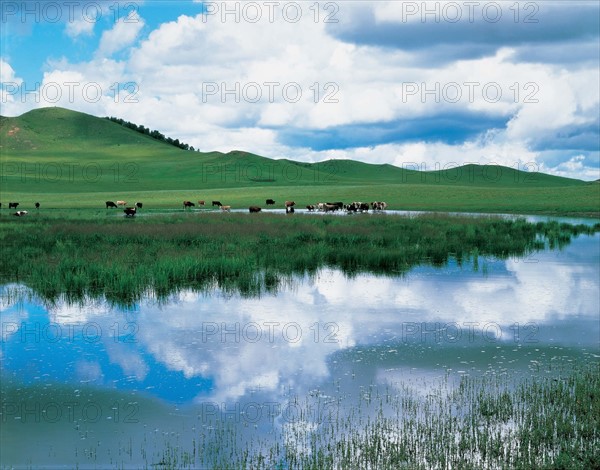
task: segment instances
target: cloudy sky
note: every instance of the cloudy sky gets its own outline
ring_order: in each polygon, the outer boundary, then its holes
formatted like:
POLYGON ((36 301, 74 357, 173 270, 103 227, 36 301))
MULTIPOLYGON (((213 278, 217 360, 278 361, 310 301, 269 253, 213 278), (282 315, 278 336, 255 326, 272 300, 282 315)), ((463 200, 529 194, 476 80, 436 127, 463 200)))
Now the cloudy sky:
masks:
POLYGON ((273 158, 289 158, 305 161, 345 158, 432 170, 469 162, 492 163, 590 180, 600 179, 600 8, 598 2, 489 2, 335 1, 297 2, 275 1, 202 2, 194 1, 6 1, 0 2, 2 27, 0 55, 1 115, 15 116, 37 107, 61 106, 100 116, 116 116, 156 129, 204 151, 241 149, 273 158))

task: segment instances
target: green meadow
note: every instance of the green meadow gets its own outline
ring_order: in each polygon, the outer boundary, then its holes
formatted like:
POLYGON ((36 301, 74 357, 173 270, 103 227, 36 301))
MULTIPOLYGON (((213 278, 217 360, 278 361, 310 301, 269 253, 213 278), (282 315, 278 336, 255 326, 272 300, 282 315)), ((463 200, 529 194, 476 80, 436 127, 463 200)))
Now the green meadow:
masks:
POLYGON ((354 161, 334 160, 312 164, 292 161, 276 155, 271 159, 241 151, 227 153, 187 151, 169 145, 105 119, 59 108, 43 108, 12 118, 0 119, 0 154, 1 176, 0 201, 6 208, 8 202, 20 202, 19 209, 28 210, 38 201, 44 209, 65 208, 103 208, 106 200, 142 201, 149 210, 180 209, 183 201, 218 200, 237 209, 252 205, 264 205, 265 199, 273 198, 281 208, 285 200, 294 200, 299 207, 326 201, 387 201, 389 209, 505 213, 536 213, 558 215, 598 216, 600 212, 600 184, 538 173, 534 164, 520 169, 491 165, 470 165, 454 168, 425 168, 420 161, 400 168, 389 165, 373 165, 354 161))

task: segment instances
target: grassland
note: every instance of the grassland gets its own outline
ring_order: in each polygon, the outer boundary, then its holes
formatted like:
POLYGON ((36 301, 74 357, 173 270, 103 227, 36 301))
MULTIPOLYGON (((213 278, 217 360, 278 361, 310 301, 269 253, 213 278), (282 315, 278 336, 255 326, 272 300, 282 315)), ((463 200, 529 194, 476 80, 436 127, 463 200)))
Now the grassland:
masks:
POLYGON ((458 168, 423 171, 420 162, 402 169, 389 165, 373 165, 352 161, 337 160, 311 164, 282 159, 274 160, 242 151, 204 153, 181 150, 106 120, 59 108, 46 108, 29 112, 19 117, 0 119, 0 159, 1 171, 0 202, 18 201, 26 211, 39 201, 43 208, 103 208, 106 200, 142 201, 149 209, 178 209, 183 200, 218 200, 235 208, 264 203, 265 199, 273 197, 280 205, 286 200, 294 200, 299 206, 324 201, 386 200, 390 209, 414 210, 565 214, 600 216, 600 184, 493 165, 468 165, 458 168))
POLYGON ((346 273, 369 272, 387 275, 401 275, 418 264, 443 265, 453 258, 459 263, 481 255, 492 255, 499 258, 522 255, 552 245, 567 244, 575 234, 600 232, 600 223, 593 226, 561 224, 554 222, 531 224, 521 220, 426 215, 412 218, 395 216, 366 217, 299 217, 282 214, 169 214, 129 219, 109 215, 100 220, 86 211, 80 211, 79 218, 39 215, 24 218, 4 217, 0 218, 0 256, 3 261, 0 273, 4 283, 16 282, 25 283, 49 301, 63 295, 72 300, 103 296, 119 304, 133 303, 147 293, 162 298, 180 289, 210 290, 216 287, 255 296, 266 290, 275 290, 294 275, 310 274, 325 266, 338 268, 346 273))

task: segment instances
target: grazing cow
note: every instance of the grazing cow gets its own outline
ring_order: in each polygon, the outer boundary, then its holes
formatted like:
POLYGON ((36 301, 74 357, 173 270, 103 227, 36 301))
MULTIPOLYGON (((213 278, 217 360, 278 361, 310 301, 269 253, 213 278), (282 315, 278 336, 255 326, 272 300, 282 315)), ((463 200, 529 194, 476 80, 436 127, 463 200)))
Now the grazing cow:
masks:
POLYGON ((291 207, 292 207, 296 204, 295 203, 294 201, 285 201, 285 206, 286 208, 291 207))
POLYGON ((122 200, 117 201, 117 206, 123 206, 127 205, 127 202, 122 200))
POLYGON ((362 203, 362 201, 359 205, 359 210, 362 212, 368 212, 369 208, 369 204, 367 203, 362 203))
POLYGON ((344 203, 342 202, 334 202, 332 203, 330 202, 325 203, 328 205, 333 205, 337 207, 337 209, 343 209, 344 205, 344 203))
POLYGON ((39 209, 40 208, 40 204, 41 203, 37 202, 34 204, 36 209, 39 209))
POLYGON ((17 202, 9 202, 9 209, 14 208, 16 209, 18 207, 19 203, 17 202))
POLYGON ((111 208, 118 208, 118 206, 112 201, 106 201, 106 209, 111 208))
POLYGON ((18 211, 14 213, 14 217, 15 216, 19 217, 27 215, 29 213, 26 211, 18 211))
POLYGON ((293 206, 293 205, 289 206, 286 206, 286 214, 293 214, 295 211, 294 207, 293 206))
POLYGON ((198 205, 204 206, 205 205, 205 201, 203 200, 199 200, 198 203, 198 205))
POLYGON ((135 206, 137 209, 141 209, 143 207, 143 203, 141 202, 137 202, 136 201, 135 206))
POLYGON ((250 206, 249 208, 249 212, 252 213, 257 213, 261 211, 261 208, 258 206, 250 206))
POLYGON ((225 211, 228 212, 230 211, 231 207, 230 205, 222 205, 220 206, 221 210, 225 212, 225 211))
POLYGON ((266 205, 274 205, 275 203, 276 202, 272 199, 266 199, 266 205))
POLYGON ((189 201, 184 201, 183 204, 184 211, 187 208, 195 207, 195 204, 193 202, 189 201))
POLYGON ((317 207, 315 206, 317 205, 307 205, 306 208, 308 211, 315 211, 317 207))
POLYGON ((221 207, 222 205, 220 201, 214 201, 213 199, 212 204, 213 208, 215 206, 221 207))
POLYGON ((368 203, 358 202, 354 202, 346 206, 346 210, 349 212, 356 212, 360 211, 361 212, 365 212, 369 210, 369 205, 368 203))
POLYGON ((134 217, 136 213, 136 207, 129 207, 124 209, 125 217, 134 217))
POLYGON ((382 211, 380 210, 385 210, 387 206, 387 203, 383 202, 376 202, 378 201, 370 203, 373 210, 377 210, 382 211))

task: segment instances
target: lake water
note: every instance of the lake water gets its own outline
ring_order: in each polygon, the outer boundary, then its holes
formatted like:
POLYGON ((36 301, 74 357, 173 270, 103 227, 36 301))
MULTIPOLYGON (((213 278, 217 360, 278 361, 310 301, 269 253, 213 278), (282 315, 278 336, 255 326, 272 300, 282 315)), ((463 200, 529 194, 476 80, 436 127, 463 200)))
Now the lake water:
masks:
POLYGON ((600 234, 578 237, 561 250, 548 250, 509 260, 482 258, 461 267, 453 263, 443 268, 418 267, 402 278, 364 274, 349 278, 335 270, 321 270, 317 276, 300 278, 277 293, 248 299, 218 291, 206 294, 184 291, 160 304, 150 297, 129 310, 117 309, 98 299, 84 305, 46 304, 21 286, 3 286, 1 312, 2 333, 1 366, 2 409, 0 463, 2 467, 135 468, 169 463, 192 468, 226 463, 229 455, 272 448, 274 442, 304 450, 304 438, 333 416, 356 416, 356 426, 373 413, 386 411, 368 409, 372 395, 394 396, 407 389, 423 397, 440 388, 453 389, 461 376, 509 375, 513 377, 552 373, 554 366, 580 362, 598 362, 600 355, 600 234), (362 416, 355 413, 357 407, 364 407, 362 416))

